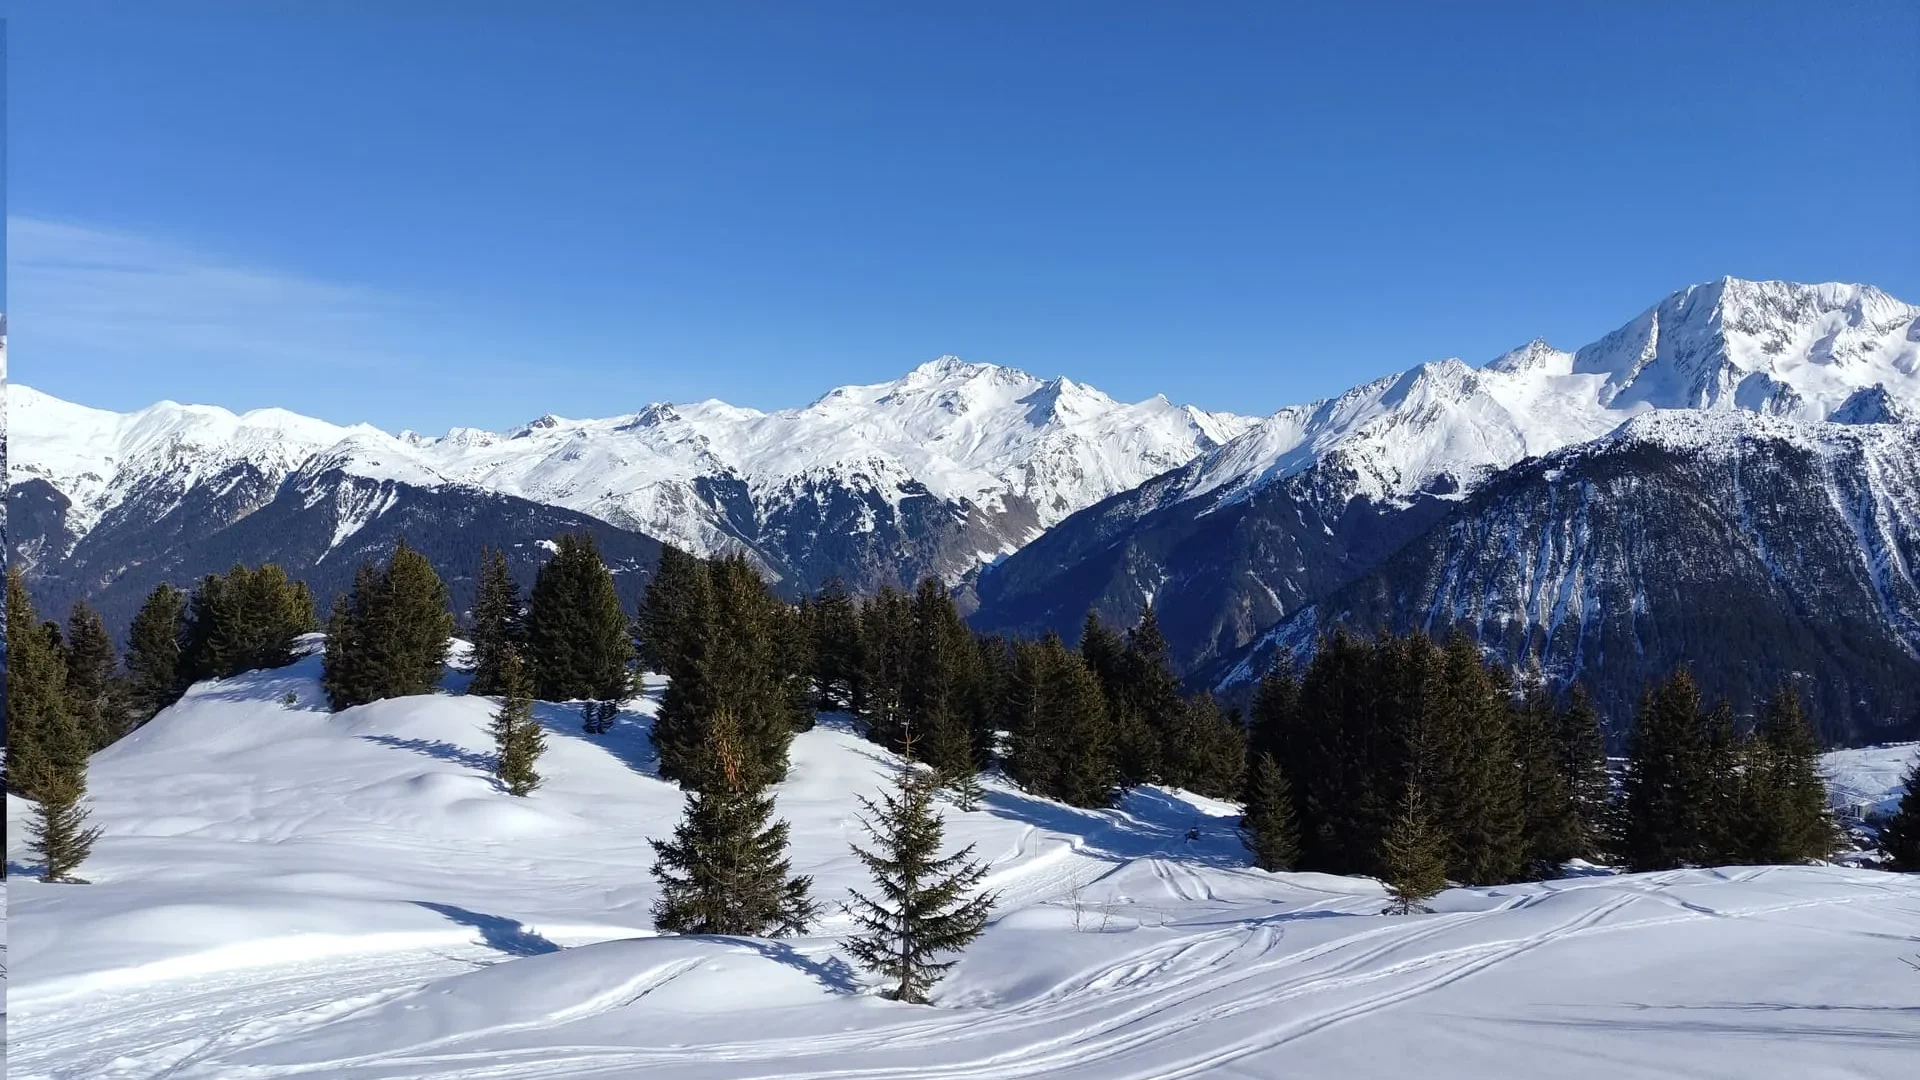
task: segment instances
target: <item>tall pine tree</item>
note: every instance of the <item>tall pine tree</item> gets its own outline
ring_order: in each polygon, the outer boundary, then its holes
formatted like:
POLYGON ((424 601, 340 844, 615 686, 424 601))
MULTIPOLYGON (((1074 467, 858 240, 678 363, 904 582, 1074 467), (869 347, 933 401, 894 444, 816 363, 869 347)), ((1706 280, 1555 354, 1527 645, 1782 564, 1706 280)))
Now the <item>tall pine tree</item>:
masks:
POLYGON ((282 568, 272 563, 253 568, 237 564, 224 575, 207 575, 197 584, 189 604, 183 646, 184 682, 230 677, 246 671, 282 667, 294 662, 296 638, 317 629, 314 600, 305 583, 290 580, 282 568))
POLYGON ((443 672, 454 620, 448 608, 448 590, 425 556, 409 548, 402 538, 384 567, 360 566, 352 595, 337 603, 329 624, 322 679, 333 709, 339 710, 381 699, 432 693, 443 672))
POLYGON ((779 635, 793 625, 752 566, 737 554, 705 563, 706 589, 693 593, 697 600, 681 658, 663 697, 652 730, 662 775, 692 789, 705 788, 718 780, 711 771, 714 758, 704 749, 715 718, 725 713, 734 732, 732 751, 741 781, 755 791, 784 777, 797 714, 810 708, 807 671, 792 668, 796 655, 785 647, 779 635))
POLYGON ((1636 724, 1629 741, 1628 769, 1623 792, 1621 843, 1628 868, 1638 871, 1671 869, 1702 861, 1708 844, 1703 809, 1711 800, 1711 754, 1698 689, 1684 668, 1643 696, 1636 724))
POLYGON ((100 750, 118 740, 128 729, 127 683, 117 675, 118 662, 112 641, 99 614, 82 603, 75 603, 69 616, 65 654, 67 670, 67 688, 74 720, 88 737, 91 751, 100 750))
POLYGON ((814 671, 814 689, 817 708, 827 711, 851 711, 856 708, 855 689, 859 682, 862 663, 860 626, 857 605, 836 576, 827 582, 810 609, 810 630, 814 671))
POLYGON ((478 695, 507 694, 504 670, 509 654, 515 654, 515 663, 525 663, 518 655, 522 648, 523 616, 518 587, 511 574, 504 553, 496 549, 484 549, 472 614, 473 673, 467 692, 478 695))
POLYGON ((637 656, 644 670, 670 676, 686 668, 692 658, 688 654, 697 627, 706 616, 706 606, 709 602, 707 572, 701 560, 674 545, 663 545, 654 577, 649 583, 634 623, 637 656))
POLYGON ((1759 864, 1793 864, 1828 859, 1840 842, 1839 832, 1831 814, 1827 787, 1819 772, 1820 743, 1802 710, 1798 696, 1790 684, 1782 686, 1765 706, 1759 726, 1747 743, 1740 810, 1740 862, 1759 864))
POLYGON ((1577 682, 1568 689, 1566 704, 1555 715, 1555 742, 1562 782, 1579 825, 1575 856, 1593 860, 1606 853, 1612 844, 1609 834, 1612 810, 1611 780, 1608 774, 1602 725, 1584 686, 1577 682))
POLYGON ((1168 746, 1180 737, 1180 728, 1186 718, 1177 678, 1172 669, 1169 647, 1159 627, 1156 610, 1149 603, 1135 627, 1128 632, 1121 660, 1122 708, 1138 718, 1138 727, 1122 732, 1129 737, 1124 750, 1132 783, 1165 781, 1168 746))
POLYGON ((1243 797, 1244 808, 1240 828, 1243 843, 1253 855, 1256 867, 1270 871, 1293 870, 1299 856, 1299 844, 1295 818, 1293 795, 1284 775, 1271 754, 1261 752, 1249 769, 1243 797))
POLYGON ((626 699, 630 688, 628 664, 632 656, 631 630, 610 574, 590 532, 558 536, 554 555, 539 569, 531 594, 526 624, 526 659, 533 671, 537 697, 549 701, 626 699))
POLYGON ((1522 859, 1525 876, 1536 879, 1558 878, 1566 861, 1586 854, 1584 824, 1568 789, 1558 738, 1558 715, 1544 677, 1537 663, 1531 664, 1523 678, 1521 696, 1512 711, 1509 742, 1518 757, 1519 804, 1522 814, 1522 859))
POLYGON ((91 735, 74 715, 67 680, 67 664, 57 637, 39 620, 18 567, 10 567, 6 574, 7 690, 8 782, 14 792, 35 802, 30 827, 31 846, 44 865, 42 880, 53 882, 73 880, 71 872, 87 858, 99 829, 88 828, 83 805, 91 735))
POLYGON ((971 637, 952 600, 937 580, 928 578, 917 589, 912 607, 908 653, 902 688, 900 741, 889 748, 906 753, 906 739, 912 740, 912 756, 931 764, 944 783, 972 776, 980 764, 973 758, 972 715, 982 703, 979 691, 978 655, 971 637))
POLYGON ((788 827, 785 821, 771 821, 773 797, 751 783, 744 767, 740 732, 730 713, 723 708, 706 724, 703 751, 708 759, 698 771, 711 778, 705 788, 688 791, 685 815, 670 841, 651 841, 657 857, 652 871, 663 891, 653 911, 656 925, 663 933, 779 936, 803 932, 817 912, 809 896, 810 877, 792 875, 786 854, 788 827))
POLYGON ((846 946, 863 968, 886 978, 893 985, 886 995, 901 1002, 926 1003, 928 992, 953 962, 932 959, 939 955, 958 952, 981 933, 995 900, 992 894, 976 891, 988 867, 971 859, 973 846, 940 857, 944 826, 932 802, 937 778, 908 765, 903 769, 892 792, 882 793, 880 803, 860 799, 867 816, 862 820, 874 846, 870 849, 854 846, 852 851, 874 877, 876 895, 872 898, 855 891, 846 909, 858 928, 846 946))
POLYGON ((184 690, 182 640, 185 630, 186 594, 164 582, 151 592, 135 616, 130 628, 126 661, 129 674, 128 701, 133 726, 141 726, 178 699, 184 690))
POLYGON ((1010 750, 1006 764, 1010 776, 1031 792, 1079 807, 1103 807, 1111 804, 1118 776, 1112 757, 1112 730, 1096 676, 1080 656, 1067 650, 1057 636, 1050 634, 1039 643, 1022 643, 1016 646, 1005 695, 1006 723, 1010 731, 1010 750))
POLYGON ((905 689, 912 653, 912 609, 910 599, 891 587, 883 586, 862 606, 860 617, 861 667, 855 707, 870 739, 893 748, 903 745, 907 718, 903 711, 905 689))
POLYGON ((500 656, 498 673, 501 703, 492 718, 489 729, 495 744, 495 776, 510 795, 525 796, 540 785, 541 779, 536 769, 537 760, 545 750, 545 733, 533 716, 532 682, 517 651, 510 643, 500 656))
POLYGON ((57 784, 65 777, 82 774, 92 745, 89 735, 75 719, 67 684, 67 663, 57 639, 45 632, 17 565, 7 570, 5 604, 7 636, 7 696, 8 780, 16 794, 38 800, 42 788, 57 784))

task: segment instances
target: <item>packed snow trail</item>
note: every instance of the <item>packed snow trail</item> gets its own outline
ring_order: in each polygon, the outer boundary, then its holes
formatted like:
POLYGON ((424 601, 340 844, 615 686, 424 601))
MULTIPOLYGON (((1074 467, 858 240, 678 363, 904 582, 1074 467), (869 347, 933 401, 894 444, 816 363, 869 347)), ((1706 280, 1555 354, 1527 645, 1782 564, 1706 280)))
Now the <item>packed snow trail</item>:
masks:
MULTIPOLYGON (((1907 1076, 1920 1043, 1920 979, 1897 958, 1920 952, 1920 878, 1844 868, 1735 868, 1567 880, 1443 893, 1432 916, 1385 917, 1374 881, 1252 870, 1233 832, 1233 808, 1179 792, 1146 788, 1108 812, 1064 808, 988 777, 979 810, 946 810, 950 843, 974 843, 1003 899, 993 923, 923 1008, 884 1001, 845 959, 836 902, 864 879, 846 844, 860 835, 854 795, 875 793, 899 763, 833 716, 797 739, 777 810, 792 823, 793 859, 829 910, 813 937, 775 941, 652 936, 649 845, 680 817, 681 792, 657 778, 647 732, 653 701, 634 701, 609 736, 582 737, 573 709, 541 705, 550 736, 543 788, 524 801, 501 794, 486 774, 488 701, 442 694, 325 713, 312 661, 200 687, 146 728, 94 759, 95 816, 107 829, 80 888, 13 880, 12 1076, 121 1080, 312 1077, 454 1080, 667 1076, 692 1080, 757 1077, 967 1080, 1299 1075, 1476 1077, 1526 1074, 1611 1077, 1907 1076)), ((16 875, 28 860, 19 824, 8 837, 16 875)))

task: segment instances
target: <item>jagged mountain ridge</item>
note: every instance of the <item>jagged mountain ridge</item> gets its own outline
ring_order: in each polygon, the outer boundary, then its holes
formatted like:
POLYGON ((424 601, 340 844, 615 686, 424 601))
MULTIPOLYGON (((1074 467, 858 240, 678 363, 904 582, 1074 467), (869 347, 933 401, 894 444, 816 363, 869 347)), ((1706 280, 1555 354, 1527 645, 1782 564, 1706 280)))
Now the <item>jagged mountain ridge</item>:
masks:
POLYGON ((1605 438, 1522 463, 1489 480, 1444 519, 1372 571, 1300 610, 1200 678, 1226 693, 1240 692, 1281 654, 1303 661, 1320 635, 1339 628, 1470 632, 1490 652, 1517 667, 1537 655, 1550 677, 1587 682, 1616 724, 1631 715, 1640 686, 1686 662, 1707 692, 1749 712, 1789 675, 1830 738, 1848 743, 1909 736, 1920 729, 1920 425, 1808 423, 1745 412, 1661 412, 1638 416, 1605 438))
MULTIPOLYGON (((14 416, 23 450, 11 471, 13 497, 28 509, 32 527, 20 537, 19 553, 41 579, 65 581, 60 598, 96 595, 152 559, 154 545, 208 547, 205 541, 272 503, 290 483, 317 501, 317 489, 389 492, 346 508, 328 525, 332 543, 307 556, 316 567, 389 512, 394 492, 434 493, 437 504, 492 495, 585 516, 625 535, 664 538, 702 554, 744 551, 794 594, 839 576, 855 589, 910 582, 927 573, 955 580, 980 562, 1003 556, 1070 512, 1219 445, 1253 421, 1153 399, 1130 406, 1068 379, 1043 380, 1013 369, 943 357, 888 383, 837 388, 804 408, 765 413, 716 402, 649 406, 635 413, 599 420, 540 419, 504 433, 460 428, 438 438, 335 425, 273 408, 246 413, 166 402, 129 414, 106 413, 17 387, 14 416)), ((513 535, 521 545, 543 537, 513 535)))
POLYGON ((1455 359, 1425 364, 1316 403, 1279 410, 1232 441, 1153 481, 1072 516, 980 577, 978 625, 1017 632, 1072 625, 1089 609, 1121 624, 1135 619, 1151 596, 1180 663, 1199 670, 1247 645, 1258 633, 1367 571, 1444 516, 1450 504, 1517 462, 1601 437, 1637 415, 1662 410, 1759 413, 1799 422, 1893 419, 1920 402, 1920 311, 1870 286, 1746 281, 1730 278, 1677 291, 1603 339, 1570 353, 1536 340, 1477 369, 1455 359))

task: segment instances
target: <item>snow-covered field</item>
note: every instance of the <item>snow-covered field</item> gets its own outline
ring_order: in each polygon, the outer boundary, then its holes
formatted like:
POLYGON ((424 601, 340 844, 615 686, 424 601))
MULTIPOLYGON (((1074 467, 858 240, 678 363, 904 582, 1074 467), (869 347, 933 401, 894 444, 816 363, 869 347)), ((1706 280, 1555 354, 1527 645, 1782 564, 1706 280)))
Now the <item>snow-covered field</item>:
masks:
POLYGON ((1823 755, 1822 766, 1834 806, 1863 816, 1888 815, 1894 812, 1904 791, 1903 780, 1916 759, 1920 757, 1920 743, 1898 743, 1835 751, 1823 755))
MULTIPOLYGON (((634 702, 608 737, 581 737, 575 712, 545 705, 547 786, 525 801, 497 792, 487 774, 486 701, 444 695, 385 702, 329 716, 312 661, 201 687, 147 727, 94 759, 95 819, 108 830, 78 887, 12 880, 11 1076, 107 1078, 897 1077, 902 1078, 1085 1077, 1908 1077, 1920 1055, 1920 973, 1899 960, 1920 953, 1920 878, 1844 868, 1730 868, 1447 891, 1433 916, 1384 917, 1373 881, 1248 869, 1227 806, 1160 789, 1136 792, 1115 812, 1072 811, 990 780, 980 810, 948 813, 950 837, 976 845, 1002 898, 995 921, 924 1008, 879 999, 837 948, 838 914, 809 938, 772 941, 652 937, 649 837, 665 835, 681 813, 681 793, 654 777, 646 701, 634 702)), ((829 901, 862 879, 845 845, 859 834, 852 795, 877 790, 897 763, 831 718, 796 740, 778 811, 793 823, 794 861, 829 901)), ((16 875, 26 869, 22 806, 11 804, 8 844, 16 875)))

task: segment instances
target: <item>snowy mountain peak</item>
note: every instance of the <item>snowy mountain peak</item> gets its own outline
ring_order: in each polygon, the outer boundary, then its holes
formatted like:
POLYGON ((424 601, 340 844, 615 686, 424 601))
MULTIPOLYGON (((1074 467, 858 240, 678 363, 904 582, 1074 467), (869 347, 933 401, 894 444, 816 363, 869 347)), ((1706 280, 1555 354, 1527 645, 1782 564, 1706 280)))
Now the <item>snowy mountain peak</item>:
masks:
POLYGON ((798 502, 852 520, 837 527, 872 530, 877 506, 897 513, 903 498, 922 496, 975 507, 992 522, 978 557, 993 558, 1071 512, 1179 466, 1243 430, 1250 421, 1155 400, 1128 406, 1067 377, 1045 380, 1015 369, 943 355, 890 382, 840 387, 802 408, 766 413, 713 400, 684 404, 654 403, 628 415, 575 421, 549 413, 503 433, 458 427, 440 438, 389 435, 368 427, 342 428, 274 408, 236 417, 223 409, 167 403, 126 415, 86 409, 21 388, 15 480, 42 475, 80 508, 68 523, 77 538, 140 483, 158 477, 205 477, 240 461, 257 469, 269 489, 297 471, 315 477, 327 472, 423 486, 462 485, 574 510, 705 553, 750 547, 798 502), (856 509, 839 499, 879 502, 856 509))
POLYGON ((1831 419, 1860 423, 1911 415, 1920 404, 1920 310, 1864 285, 1761 282, 1727 278, 1677 291, 1620 328, 1570 355, 1536 339, 1476 370, 1455 359, 1423 364, 1312 405, 1287 407, 1188 467, 1175 489, 1177 498, 1237 497, 1300 472, 1336 454, 1356 494, 1392 502, 1410 499, 1443 475, 1465 483, 1524 458, 1599 437, 1640 412, 1651 410, 1729 410, 1799 420, 1831 419))
POLYGON ((1831 422, 1845 424, 1879 424, 1912 422, 1917 415, 1914 407, 1896 400, 1881 383, 1857 391, 1828 417, 1831 422))
POLYGON ((1540 371, 1564 374, 1570 367, 1573 355, 1556 349, 1543 339, 1536 337, 1527 343, 1498 357, 1487 365, 1487 370, 1502 372, 1540 371))

